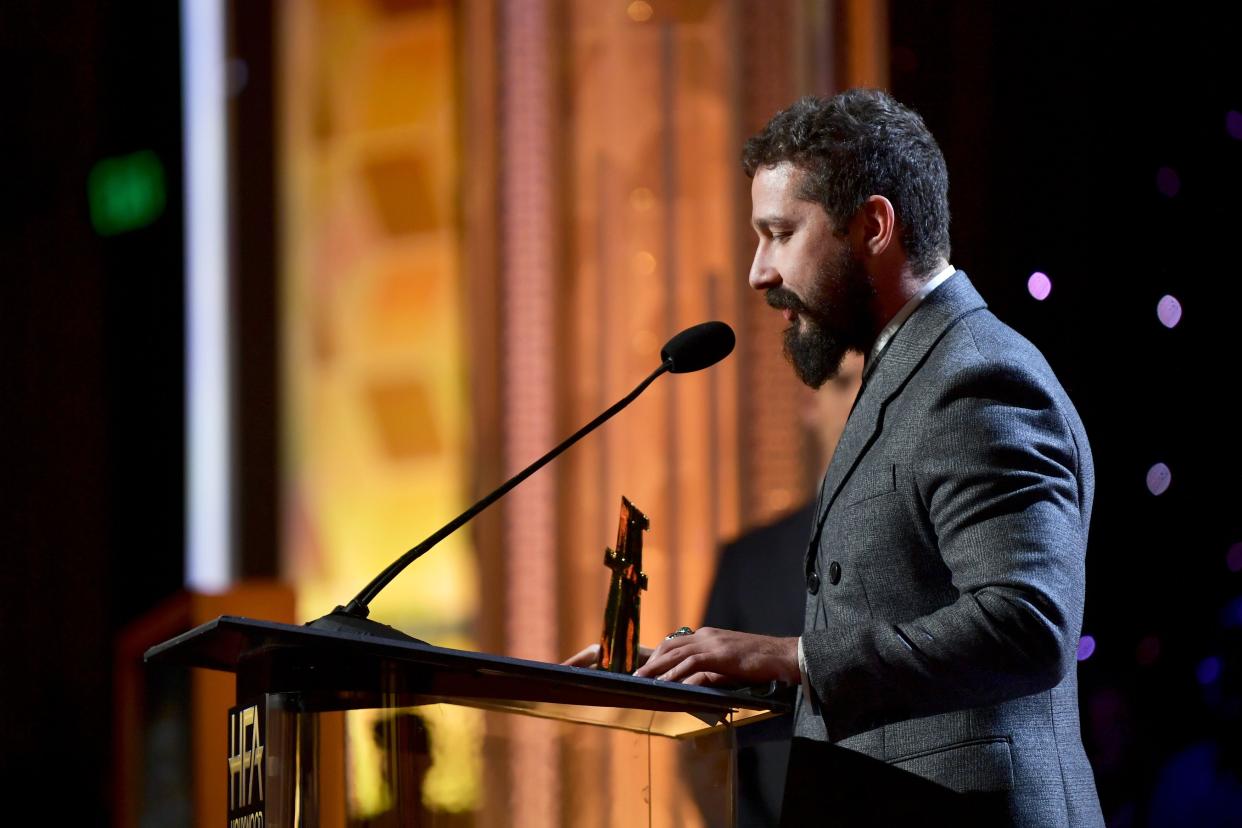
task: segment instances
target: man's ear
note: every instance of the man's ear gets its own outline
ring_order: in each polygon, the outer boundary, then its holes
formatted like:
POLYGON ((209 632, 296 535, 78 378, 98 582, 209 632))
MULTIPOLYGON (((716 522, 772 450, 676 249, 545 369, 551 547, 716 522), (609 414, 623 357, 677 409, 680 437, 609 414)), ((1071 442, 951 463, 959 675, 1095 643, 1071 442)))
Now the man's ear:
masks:
POLYGON ((895 244, 899 244, 896 215, 893 205, 885 196, 871 195, 866 199, 853 218, 850 228, 856 250, 861 250, 869 257, 877 257, 885 253, 895 244))

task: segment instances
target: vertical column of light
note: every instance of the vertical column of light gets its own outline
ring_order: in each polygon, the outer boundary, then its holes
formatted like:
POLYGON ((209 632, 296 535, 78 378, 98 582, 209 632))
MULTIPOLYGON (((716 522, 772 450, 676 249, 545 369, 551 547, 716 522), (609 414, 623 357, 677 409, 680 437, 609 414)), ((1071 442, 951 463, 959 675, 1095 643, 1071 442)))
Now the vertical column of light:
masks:
MULTIPOLYGON (((743 509, 746 522, 751 525, 764 523, 800 502, 806 456, 801 430, 791 425, 798 422, 799 381, 781 355, 783 321, 752 291, 743 301, 743 333, 739 338, 745 367, 742 381, 741 420, 747 424, 743 439, 743 509)), ((741 5, 741 41, 743 121, 751 131, 790 103, 794 81, 791 41, 796 35, 791 0, 774 3, 741 5)), ((747 230, 747 250, 740 260, 747 263, 754 252, 754 235, 747 230)), ((749 198, 742 199, 744 220, 749 221, 749 198)))
POLYGON ((864 86, 884 88, 888 83, 889 50, 888 37, 888 4, 886 0, 845 0, 844 6, 845 42, 845 75, 842 88, 864 86))
POLYGON ((223 0, 181 0, 181 17, 185 204, 187 519, 185 582, 190 590, 217 591, 227 586, 232 576, 229 483, 231 470, 230 389, 228 350, 228 272, 226 118, 224 33, 225 13, 223 0))
MULTIPOLYGON (((506 476, 515 472, 555 444, 554 329, 554 289, 553 118, 550 13, 547 0, 508 0, 501 6, 501 200, 501 239, 504 459, 506 476)), ((544 469, 510 494, 505 511, 504 543, 506 566, 506 635, 508 652, 524 658, 556 661, 556 552, 554 472, 544 469)), ((515 720, 512 761, 513 826, 557 825, 559 792, 552 730, 536 719, 515 720)))

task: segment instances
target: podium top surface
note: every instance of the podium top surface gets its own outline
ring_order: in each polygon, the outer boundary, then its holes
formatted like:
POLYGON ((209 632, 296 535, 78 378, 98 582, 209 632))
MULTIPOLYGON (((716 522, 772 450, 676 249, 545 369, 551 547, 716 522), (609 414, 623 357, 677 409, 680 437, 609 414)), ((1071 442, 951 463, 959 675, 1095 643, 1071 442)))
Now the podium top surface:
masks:
POLYGON ((244 683, 250 691, 289 692, 311 689, 325 695, 393 693, 455 701, 490 700, 517 707, 547 705, 623 708, 645 711, 685 712, 697 715, 746 717, 779 714, 791 710, 789 688, 704 688, 615 673, 439 647, 421 642, 393 640, 349 632, 332 631, 233 616, 221 616, 147 650, 145 662, 205 668, 237 673, 240 695, 244 683))

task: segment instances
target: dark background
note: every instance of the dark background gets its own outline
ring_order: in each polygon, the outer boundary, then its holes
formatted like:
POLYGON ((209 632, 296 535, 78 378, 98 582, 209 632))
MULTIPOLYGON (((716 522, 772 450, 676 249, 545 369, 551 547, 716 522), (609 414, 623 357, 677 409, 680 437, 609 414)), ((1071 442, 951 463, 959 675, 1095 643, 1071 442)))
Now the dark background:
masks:
MULTIPOLYGON (((1096 651, 1079 666, 1083 733, 1109 825, 1141 825, 1156 817, 1149 804, 1155 787, 1186 778, 1165 766, 1181 751, 1208 738, 1238 745, 1236 629, 1242 625, 1242 577, 1225 564, 1230 546, 1242 541, 1242 451, 1237 404, 1240 348, 1236 325, 1242 286, 1238 260, 1242 142, 1226 132, 1226 113, 1242 110, 1242 78, 1236 56, 1236 24, 1224 14, 1125 6, 1109 12, 1088 4, 1029 10, 1012 4, 895 3, 892 7, 892 92, 922 112, 945 152, 951 178, 953 262, 969 272, 994 310, 1043 349, 1081 412, 1094 452, 1098 485, 1088 555, 1088 594, 1083 632, 1096 640, 1096 651), (1157 302, 1168 293, 1180 300, 1184 313, 1179 326, 1167 330, 1156 317, 1157 302), (1157 498, 1146 489, 1146 471, 1159 461, 1171 468, 1172 485, 1157 498), (1031 299, 1025 281, 1036 270, 1049 274, 1054 289, 1043 303, 1031 299), (1182 187, 1172 198, 1155 186, 1162 166, 1177 171, 1182 187), (1222 659, 1222 676, 1202 684, 1198 672, 1208 658, 1222 659)), ((1235 813, 1219 824, 1242 824, 1242 812, 1235 813)))
MULTIPOLYGON (((1229 547, 1242 541, 1242 448, 1237 413, 1239 269, 1237 249, 1242 143, 1225 132, 1226 112, 1242 110, 1235 26, 1221 13, 1160 12, 1127 5, 1108 12, 1081 4, 1018 10, 1016 4, 896 2, 891 7, 893 93, 923 113, 946 153, 952 184, 954 263, 968 271, 998 314, 1041 346, 1079 407, 1096 453, 1097 496, 1088 563, 1087 632, 1098 647, 1080 666, 1084 735, 1110 825, 1144 825, 1162 767, 1180 751, 1221 731, 1229 717, 1230 636, 1242 617, 1229 603, 1242 594, 1242 575, 1225 566, 1229 547), (1155 304, 1166 293, 1182 301, 1184 320, 1171 331, 1157 322, 1155 304), (1146 491, 1146 471, 1158 461, 1172 468, 1172 486, 1158 498, 1146 491), (1054 290, 1044 303, 1028 296, 1025 279, 1037 269, 1050 275, 1054 290), (1182 188, 1170 199, 1155 187, 1160 167, 1176 169, 1182 188), (1220 679, 1199 681, 1208 657, 1223 659, 1220 679)), ((76 794, 55 802, 62 822, 104 825, 110 812, 111 647, 117 630, 181 586, 184 532, 184 409, 180 71, 177 3, 6 4, 0 15, 0 51, 7 115, 0 137, 5 163, 0 235, 0 379, 3 383, 4 559, 0 572, 0 640, 4 644, 0 779, 17 791, 49 777, 70 782, 76 794), (162 219, 137 232, 101 239, 90 227, 86 196, 87 172, 101 157, 151 148, 164 162, 168 200, 162 219)), ((242 494, 244 546, 272 553, 274 385, 273 282, 258 278, 240 317, 242 388, 267 413, 244 431, 251 492, 242 494)), ((251 62, 251 81, 235 100, 262 135, 261 113, 271 109, 262 53, 271 20, 262 13, 237 43, 251 62)), ((270 143, 244 143, 256 191, 242 208, 271 216, 270 143)), ((239 263, 248 272, 274 274, 270 237, 254 228, 239 238, 239 263)), ((269 571, 274 559, 260 555, 251 570, 269 571)))
POLYGON ((6 822, 29 810, 68 824, 107 825, 110 815, 112 641, 116 630, 180 586, 183 568, 184 395, 180 73, 178 3, 6 3, 0 14, 0 55, 3 83, 3 213, 0 222, 0 380, 3 384, 3 565, 0 569, 0 641, 3 645, 0 733, 6 822), (97 160, 144 149, 154 150, 163 163, 168 201, 161 219, 136 232, 101 239, 90 226, 87 175, 97 160), (50 787, 60 793, 51 800, 31 796, 50 787))

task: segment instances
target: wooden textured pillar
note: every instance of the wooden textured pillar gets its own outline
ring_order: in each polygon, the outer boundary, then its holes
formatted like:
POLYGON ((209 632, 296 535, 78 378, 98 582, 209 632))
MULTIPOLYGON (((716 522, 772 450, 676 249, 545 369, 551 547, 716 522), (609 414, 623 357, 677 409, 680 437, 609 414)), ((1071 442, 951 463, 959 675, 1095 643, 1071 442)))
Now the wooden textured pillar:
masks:
MULTIPOLYGON (((781 353, 783 318, 765 305, 760 296, 743 283, 740 304, 743 325, 740 331, 742 374, 738 405, 743 423, 740 457, 744 522, 747 526, 764 523, 798 505, 805 494, 802 487, 807 446, 797 411, 801 385, 781 353)), ((757 131, 777 111, 788 106, 797 96, 797 68, 791 45, 796 39, 797 4, 788 0, 762 3, 748 0, 740 5, 740 102, 742 133, 737 139, 739 153, 742 141, 757 131)), ((739 261, 748 269, 754 250, 755 235, 749 224, 750 213, 749 182, 738 172, 746 194, 740 201, 736 226, 739 261)))
MULTIPOLYGON (((508 0, 500 6, 500 136, 501 158, 500 268, 504 466, 506 476, 515 473, 559 441, 556 412, 557 376, 557 230, 555 136, 556 105, 552 13, 550 0, 508 0)), ((556 467, 539 472, 510 494, 505 505, 503 539, 505 573, 506 651, 514 656, 545 661, 558 661, 557 615, 556 467)), ((537 719, 513 721, 511 757, 511 825, 522 827, 556 824, 559 805, 555 728, 537 719)))

